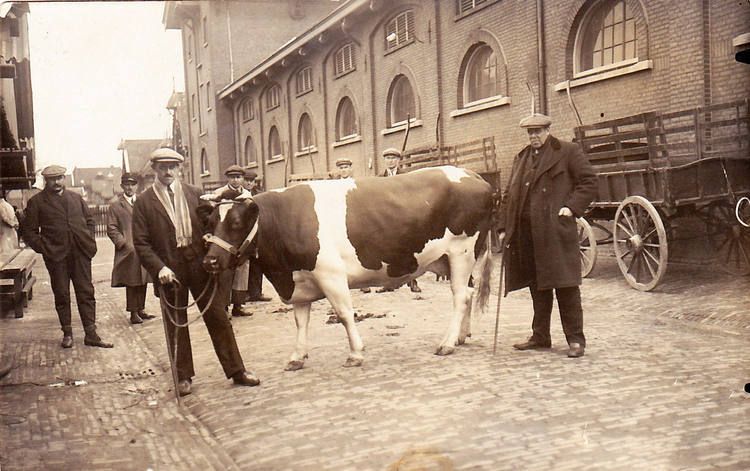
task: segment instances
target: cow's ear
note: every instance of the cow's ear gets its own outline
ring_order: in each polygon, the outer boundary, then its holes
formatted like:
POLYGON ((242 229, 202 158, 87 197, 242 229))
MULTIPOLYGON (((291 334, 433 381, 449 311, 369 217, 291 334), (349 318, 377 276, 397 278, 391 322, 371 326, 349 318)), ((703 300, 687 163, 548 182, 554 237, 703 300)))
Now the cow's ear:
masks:
POLYGON ((203 225, 206 226, 214 209, 215 204, 206 203, 202 203, 204 204, 199 204, 196 208, 196 213, 203 225))
POLYGON ((259 207, 252 198, 250 198, 245 200, 241 203, 246 213, 245 213, 248 220, 254 220, 258 217, 259 213, 259 207))

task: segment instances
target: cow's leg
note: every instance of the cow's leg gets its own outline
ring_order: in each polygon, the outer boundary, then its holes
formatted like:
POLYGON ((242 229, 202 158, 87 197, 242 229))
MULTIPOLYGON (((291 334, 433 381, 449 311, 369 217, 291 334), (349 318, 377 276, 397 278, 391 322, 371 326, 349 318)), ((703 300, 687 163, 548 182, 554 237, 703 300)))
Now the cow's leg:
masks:
POLYGON ((311 303, 301 303, 293 305, 294 316, 297 328, 297 335, 295 349, 284 371, 295 371, 303 368, 304 364, 304 360, 308 358, 308 328, 310 316, 311 303))
POLYGON ((453 298, 454 316, 444 338, 436 351, 436 355, 449 355, 455 352, 455 346, 465 343, 466 337, 470 335, 470 319, 473 290, 467 286, 475 263, 473 250, 469 249, 462 252, 449 255, 450 267, 450 279, 453 298))
POLYGON ((348 284, 345 277, 345 273, 342 269, 341 275, 335 274, 330 274, 327 276, 322 276, 318 281, 319 285, 334 309, 341 324, 345 327, 349 341, 350 351, 349 355, 343 367, 354 367, 361 366, 363 362, 363 354, 364 346, 355 324, 353 307, 348 284))

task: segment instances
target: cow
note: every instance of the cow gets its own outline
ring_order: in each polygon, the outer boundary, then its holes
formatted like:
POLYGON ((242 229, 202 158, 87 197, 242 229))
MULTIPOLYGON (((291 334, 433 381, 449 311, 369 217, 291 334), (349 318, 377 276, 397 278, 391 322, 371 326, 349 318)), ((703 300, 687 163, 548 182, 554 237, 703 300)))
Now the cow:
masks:
POLYGON ((327 298, 347 332, 350 351, 344 367, 360 366, 363 361, 363 343, 355 326, 353 308, 349 290, 374 286, 397 288, 437 265, 449 267, 454 314, 447 332, 437 350, 438 355, 452 355, 455 346, 463 344, 469 334, 473 292, 468 281, 485 243, 487 248, 481 264, 481 276, 476 285, 478 304, 488 304, 491 266, 488 232, 493 208, 491 186, 476 173, 450 166, 443 166, 418 170, 389 178, 366 177, 355 179, 313 181, 263 193, 246 200, 220 204, 212 213, 214 232, 207 238, 208 249, 203 261, 205 269, 213 274, 235 266, 254 253, 258 257, 250 263, 258 263, 284 303, 292 305, 297 328, 296 347, 285 370, 300 370, 308 356, 308 325, 312 301, 327 298))

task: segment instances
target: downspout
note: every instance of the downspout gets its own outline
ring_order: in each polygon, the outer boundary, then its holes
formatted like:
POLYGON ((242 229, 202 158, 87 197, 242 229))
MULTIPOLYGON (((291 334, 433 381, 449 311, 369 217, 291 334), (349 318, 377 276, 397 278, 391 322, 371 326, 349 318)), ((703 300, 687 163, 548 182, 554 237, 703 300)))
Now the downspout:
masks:
POLYGON ((231 32, 231 26, 229 10, 229 6, 225 4, 226 10, 225 8, 227 25, 228 45, 229 58, 230 72, 230 83, 234 83, 234 71, 233 54, 231 32))
POLYGON ((442 118, 444 115, 444 102, 443 85, 442 81, 443 77, 442 72, 442 59, 443 53, 442 48, 440 7, 439 9, 440 0, 435 0, 435 14, 436 56, 437 78, 438 104, 438 129, 436 138, 438 150, 438 154, 440 155, 442 147, 442 141, 444 134, 444 126, 442 118))
POLYGON ((543 10, 543 0, 537 0, 536 4, 537 16, 537 29, 538 51, 538 72, 539 94, 539 112, 543 114, 547 114, 547 95, 546 66, 545 41, 545 30, 543 10))
POLYGON ((324 132, 324 141, 326 146, 324 159, 326 172, 331 172, 330 157, 333 148, 329 139, 329 114, 328 91, 328 84, 326 75, 328 70, 328 56, 323 61, 321 77, 322 75, 322 86, 321 84, 323 99, 323 120, 324 124, 323 128, 324 132))
MULTIPOLYGON (((373 39, 376 33, 374 31, 369 37, 368 41, 370 61, 370 90, 371 94, 370 99, 370 106, 373 108, 370 114, 371 118, 372 138, 373 145, 372 154, 372 168, 374 175, 378 176, 379 170, 377 119, 376 113, 374 111, 376 100, 376 92, 375 90, 376 84, 374 60, 374 48, 373 39)), ((378 27, 375 31, 379 31, 378 27)))
POLYGON ((288 157, 287 155, 288 162, 288 166, 285 162, 285 168, 289 168, 289 176, 293 175, 295 170, 295 154, 292 137, 294 133, 293 130, 293 118, 291 114, 292 110, 291 103, 291 83, 294 78, 292 73, 286 82, 286 93, 287 97, 286 104, 287 109, 286 112, 288 119, 289 138, 288 157))

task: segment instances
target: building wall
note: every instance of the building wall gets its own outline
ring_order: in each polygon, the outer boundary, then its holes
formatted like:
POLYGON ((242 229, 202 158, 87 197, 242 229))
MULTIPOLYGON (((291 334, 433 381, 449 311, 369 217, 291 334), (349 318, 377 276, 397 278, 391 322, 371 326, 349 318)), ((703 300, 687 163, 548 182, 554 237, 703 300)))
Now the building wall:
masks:
POLYGON ((233 109, 237 131, 234 137, 238 160, 242 157, 245 136, 252 135, 259 152, 258 173, 266 175, 266 188, 283 187, 291 174, 335 172, 334 161, 341 156, 354 160, 355 176, 382 173, 382 149, 402 146, 405 130, 389 126, 387 108, 389 91, 395 76, 406 74, 415 92, 417 115, 408 137, 407 149, 440 142, 450 145, 494 136, 504 182, 515 154, 528 142, 517 122, 531 112, 532 90, 537 109, 553 117, 552 134, 571 141, 577 120, 570 102, 574 104, 584 125, 652 110, 672 111, 750 97, 750 72, 747 65, 734 62, 732 39, 750 29, 750 7, 710 0, 682 1, 679 9, 665 1, 625 0, 635 22, 637 58, 628 66, 587 76, 575 75, 577 32, 595 0, 542 1, 512 0, 491 1, 474 11, 460 14, 455 1, 443 0, 428 2, 383 0, 367 4, 301 46, 304 53, 291 54, 273 64, 267 75, 259 74, 225 101, 233 109), (472 49, 481 43, 492 46, 507 76, 504 97, 481 106, 463 104, 464 70, 472 49), (387 54, 384 25, 404 10, 414 10, 415 41, 387 54), (343 96, 351 97, 359 118, 359 138, 346 143, 335 143, 336 110, 343 96), (317 146, 313 152, 296 155, 298 118, 307 111, 315 123, 317 146), (349 41, 355 44, 356 70, 337 78, 333 70, 334 53, 349 41), (285 150, 284 159, 268 163, 268 133, 273 122, 279 127, 285 150), (540 102, 537 3, 543 5, 544 84, 545 102, 540 102), (313 67, 313 91, 296 97, 295 74, 308 65, 313 67), (281 107, 266 112, 263 98, 271 80, 281 87, 281 107), (249 97, 255 100, 255 119, 244 124, 239 117, 241 102, 249 97))

